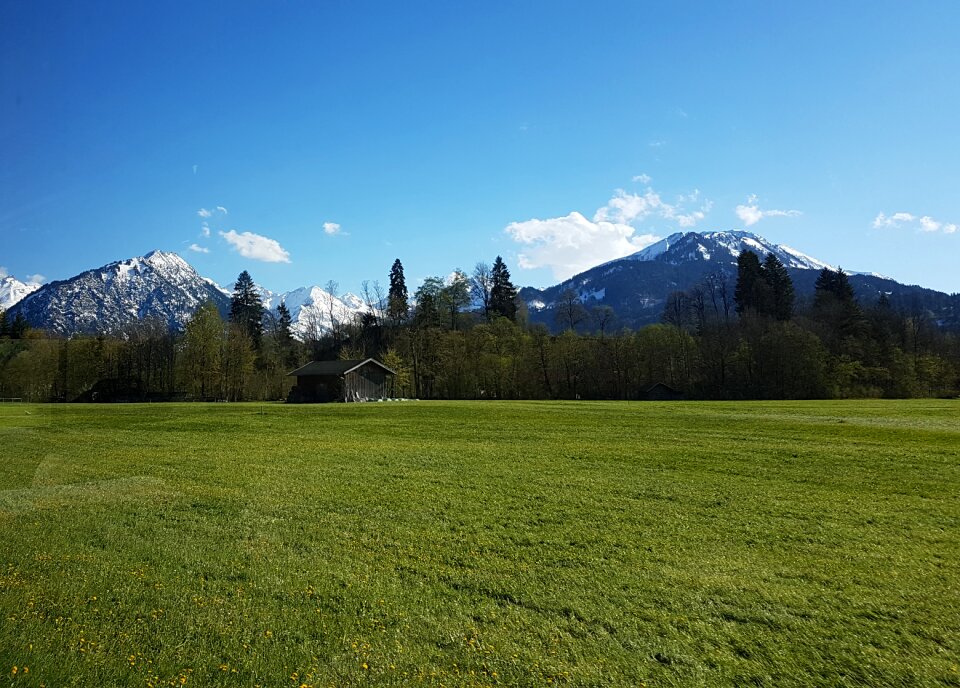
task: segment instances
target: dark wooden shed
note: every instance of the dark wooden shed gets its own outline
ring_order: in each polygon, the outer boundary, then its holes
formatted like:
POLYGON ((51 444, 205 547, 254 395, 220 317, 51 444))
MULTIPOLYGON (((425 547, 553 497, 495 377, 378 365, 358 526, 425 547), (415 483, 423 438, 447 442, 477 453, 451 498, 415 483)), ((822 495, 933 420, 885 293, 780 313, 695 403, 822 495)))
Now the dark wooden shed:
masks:
POLYGON ((653 401, 674 401, 683 400, 684 396, 683 392, 677 390, 661 382, 652 386, 645 392, 645 399, 653 401))
POLYGON ((291 390, 287 400, 292 403, 316 403, 342 401, 364 401, 385 399, 390 396, 392 378, 395 372, 373 358, 362 360, 313 361, 287 375, 297 377, 297 383, 291 390))

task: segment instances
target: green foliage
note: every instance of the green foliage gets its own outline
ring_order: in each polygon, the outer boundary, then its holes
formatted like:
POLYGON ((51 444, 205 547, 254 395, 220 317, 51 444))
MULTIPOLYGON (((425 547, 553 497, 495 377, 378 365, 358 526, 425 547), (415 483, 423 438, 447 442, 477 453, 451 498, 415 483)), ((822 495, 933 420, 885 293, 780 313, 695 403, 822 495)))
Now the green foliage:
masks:
POLYGON ((250 339, 254 347, 259 349, 263 332, 264 307, 261 296, 250 274, 245 270, 240 273, 235 284, 230 307, 229 321, 239 326, 250 339))
POLYGON ((427 277, 415 293, 416 305, 414 319, 414 326, 418 328, 439 327, 441 323, 443 306, 442 297, 444 287, 443 280, 438 277, 427 277))
POLYGON ((960 623, 951 594, 960 584, 958 539, 960 460, 956 402, 599 403, 513 401, 286 406, 264 404, 0 405, 4 458, 0 465, 0 663, 10 685, 84 686, 483 685, 526 686, 927 686, 956 684, 960 623))
POLYGON ((224 324, 214 303, 208 301, 198 309, 186 327, 184 338, 184 350, 182 358, 183 378, 186 387, 195 398, 204 399, 219 397, 221 388, 221 371, 224 324))
POLYGON ((448 325, 450 329, 458 330, 462 322, 464 313, 469 307, 471 302, 470 283, 468 276, 462 270, 458 269, 453 272, 448 281, 443 287, 439 295, 440 305, 448 319, 448 325))
POLYGON ((0 395, 42 401, 122 401, 186 399, 274 400, 286 398, 293 381, 286 374, 310 359, 393 357, 390 367, 402 372, 397 394, 427 399, 643 399, 654 384, 665 383, 693 399, 752 399, 949 396, 960 393, 960 337, 944 330, 928 311, 899 312, 886 300, 861 309, 841 271, 823 271, 814 304, 794 309, 793 286, 780 261, 769 255, 764 262, 745 256, 743 273, 757 278, 738 280, 737 304, 745 306, 736 318, 724 275, 709 275, 691 291, 673 293, 664 305, 663 323, 636 331, 613 332, 614 312, 606 305, 593 306, 591 319, 573 290, 564 293, 554 312, 562 335, 551 334, 542 324, 529 325, 523 309, 514 309, 514 320, 490 306, 485 319, 480 308, 485 284, 510 282, 501 258, 493 270, 479 264, 472 279, 457 270, 450 279, 427 278, 417 291, 415 313, 391 321, 384 318, 383 298, 367 294, 372 311, 352 321, 338 322, 331 333, 308 327, 303 343, 292 338, 290 312, 282 303, 258 346, 247 330, 226 328, 213 304, 202 307, 182 335, 167 330, 165 324, 145 322, 124 332, 122 337, 76 337, 66 342, 29 330, 23 340, 0 339, 0 395), (477 312, 469 312, 471 282, 478 302, 477 312))

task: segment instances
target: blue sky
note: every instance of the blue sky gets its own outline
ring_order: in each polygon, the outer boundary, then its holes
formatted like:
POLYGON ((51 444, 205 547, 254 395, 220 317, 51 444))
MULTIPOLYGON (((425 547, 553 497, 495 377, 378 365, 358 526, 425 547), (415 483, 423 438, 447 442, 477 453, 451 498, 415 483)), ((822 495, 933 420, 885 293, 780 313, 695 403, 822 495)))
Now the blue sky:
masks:
POLYGON ((903 3, 377 2, 57 3, 37 1, 0 3, 0 266, 21 279, 37 273, 53 280, 157 248, 179 252, 203 274, 229 286, 245 268, 263 285, 278 291, 336 280, 343 291, 357 291, 363 280, 386 282, 391 262, 399 256, 410 282, 503 255, 517 284, 542 286, 679 230, 747 229, 850 270, 870 270, 947 291, 960 291, 960 174, 959 3, 903 3))

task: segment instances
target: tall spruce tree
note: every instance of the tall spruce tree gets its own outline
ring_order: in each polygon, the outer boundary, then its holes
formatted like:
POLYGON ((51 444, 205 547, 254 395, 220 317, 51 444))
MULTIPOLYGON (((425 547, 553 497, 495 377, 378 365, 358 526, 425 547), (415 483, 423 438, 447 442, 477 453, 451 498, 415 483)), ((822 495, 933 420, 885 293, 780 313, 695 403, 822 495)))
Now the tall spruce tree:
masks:
POLYGON ((249 337, 255 349, 259 350, 262 338, 264 309, 261 297, 252 278, 245 269, 238 277, 231 300, 229 319, 231 323, 237 324, 249 337))
POLYGON ((860 340, 865 336, 866 322, 849 278, 840 267, 836 271, 825 268, 816 279, 813 309, 812 313, 815 319, 826 326, 825 341, 833 353, 861 354, 860 340))
POLYGON ((400 260, 396 259, 391 268, 389 276, 388 309, 387 308, 388 317, 396 321, 403 321, 408 317, 409 307, 409 293, 405 281, 404 273, 402 264, 400 260))
POLYGON ((504 317, 512 321, 516 319, 517 304, 516 304, 517 290, 511 281, 510 274, 501 256, 497 256, 491 272, 490 309, 492 314, 504 317))
POLYGON ((292 365, 296 363, 296 357, 295 344, 292 332, 292 317, 290 311, 283 301, 277 306, 277 316, 275 324, 275 336, 282 363, 288 366, 292 365))
POLYGON ((827 308, 833 305, 838 304, 849 307, 851 304, 856 305, 856 299, 854 291, 847 274, 840 267, 835 271, 825 267, 819 275, 815 283, 814 308, 827 308))
POLYGON ((754 251, 745 250, 740 253, 737 262, 737 279, 734 296, 736 310, 738 314, 752 313, 757 314, 763 312, 766 301, 769 295, 769 287, 764 278, 763 269, 758 256, 754 251))
POLYGON ((762 266, 763 276, 770 288, 772 295, 769 315, 780 321, 786 321, 791 319, 793 315, 795 296, 794 286, 785 265, 771 252, 766 258, 762 266))

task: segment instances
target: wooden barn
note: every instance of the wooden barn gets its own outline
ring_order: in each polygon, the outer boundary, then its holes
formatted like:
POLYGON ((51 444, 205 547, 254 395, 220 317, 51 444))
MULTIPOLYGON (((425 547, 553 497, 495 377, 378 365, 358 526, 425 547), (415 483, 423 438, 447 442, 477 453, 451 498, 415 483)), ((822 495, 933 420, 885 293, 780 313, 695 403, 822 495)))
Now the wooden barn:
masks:
POLYGON ((675 401, 684 400, 685 397, 683 393, 661 382, 659 382, 647 389, 643 398, 653 401, 675 401))
POLYGON ((385 399, 389 397, 392 387, 392 377, 396 373, 375 359, 370 358, 363 360, 313 361, 287 375, 297 377, 297 383, 291 390, 287 400, 291 403, 315 403, 345 401, 364 401, 385 399))

